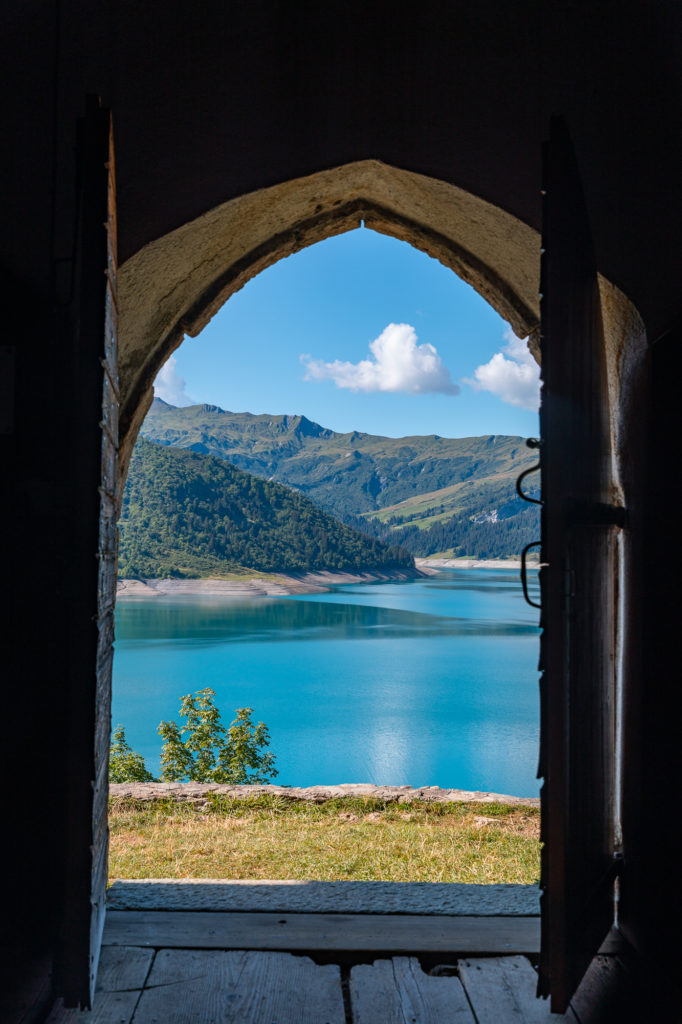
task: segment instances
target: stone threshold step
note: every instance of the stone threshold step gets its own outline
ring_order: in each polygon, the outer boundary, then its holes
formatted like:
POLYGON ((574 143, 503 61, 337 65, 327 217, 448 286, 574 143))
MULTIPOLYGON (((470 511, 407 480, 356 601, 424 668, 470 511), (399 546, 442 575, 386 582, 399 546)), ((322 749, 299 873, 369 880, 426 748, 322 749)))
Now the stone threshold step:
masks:
POLYGON ((421 914, 453 916, 534 916, 540 914, 540 891, 535 885, 496 884, 489 885, 417 882, 185 879, 114 880, 108 892, 108 907, 113 910, 184 910, 247 911, 283 913, 421 914))

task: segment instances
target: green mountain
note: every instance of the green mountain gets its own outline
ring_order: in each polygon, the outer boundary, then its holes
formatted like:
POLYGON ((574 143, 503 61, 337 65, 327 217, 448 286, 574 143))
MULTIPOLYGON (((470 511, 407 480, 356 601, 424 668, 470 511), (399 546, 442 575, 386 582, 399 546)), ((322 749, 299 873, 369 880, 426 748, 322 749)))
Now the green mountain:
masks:
POLYGON ((119 573, 121 577, 222 576, 242 567, 263 572, 365 571, 414 568, 411 554, 364 535, 334 519, 302 495, 282 485, 256 478, 213 456, 161 446, 139 439, 132 454, 120 521, 119 573))
MULTIPOLYGON (((514 490, 517 474, 537 462, 537 455, 525 447, 523 438, 497 435, 452 439, 435 435, 392 438, 354 432, 343 434, 329 430, 301 416, 278 416, 228 412, 210 404, 176 408, 156 398, 143 425, 142 435, 160 444, 215 455, 252 474, 289 485, 344 522, 391 543, 399 543, 417 555, 442 554, 487 558, 517 555, 525 544, 540 537, 538 508, 521 501, 514 490)), ((539 476, 528 483, 539 489, 539 476)))

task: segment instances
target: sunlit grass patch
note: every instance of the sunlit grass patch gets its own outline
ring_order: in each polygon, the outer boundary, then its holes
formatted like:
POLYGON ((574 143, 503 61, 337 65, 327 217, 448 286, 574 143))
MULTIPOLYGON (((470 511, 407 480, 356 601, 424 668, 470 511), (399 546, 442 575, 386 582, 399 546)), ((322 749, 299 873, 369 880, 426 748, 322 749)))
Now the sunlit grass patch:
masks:
POLYGON ((539 810, 535 807, 488 804, 385 803, 377 799, 343 798, 318 804, 288 801, 276 796, 237 801, 211 793, 201 808, 171 801, 137 802, 113 799, 110 808, 110 874, 112 878, 200 878, 405 881, 479 883, 535 883, 539 876, 539 810))

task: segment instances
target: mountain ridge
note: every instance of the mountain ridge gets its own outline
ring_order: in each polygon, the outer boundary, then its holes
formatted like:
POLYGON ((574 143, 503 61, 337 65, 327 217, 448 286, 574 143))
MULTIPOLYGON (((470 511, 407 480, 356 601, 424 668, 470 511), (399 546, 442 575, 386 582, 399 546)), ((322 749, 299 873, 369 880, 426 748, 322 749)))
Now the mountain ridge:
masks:
POLYGON ((214 455, 254 475, 293 488, 348 525, 393 544, 399 543, 421 557, 433 554, 483 558, 515 556, 540 533, 537 507, 529 507, 515 492, 516 476, 536 462, 538 456, 527 448, 522 437, 495 434, 461 438, 445 438, 438 434, 394 438, 355 430, 340 434, 301 415, 237 413, 210 404, 177 408, 156 398, 142 428, 142 435, 159 444, 214 455))

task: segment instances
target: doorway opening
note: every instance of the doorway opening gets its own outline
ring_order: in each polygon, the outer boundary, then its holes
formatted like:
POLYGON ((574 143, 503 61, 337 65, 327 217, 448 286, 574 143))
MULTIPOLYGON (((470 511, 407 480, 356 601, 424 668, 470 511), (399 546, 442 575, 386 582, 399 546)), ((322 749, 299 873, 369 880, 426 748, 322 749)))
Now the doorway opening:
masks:
MULTIPOLYGON (((348 727, 351 717, 355 725, 329 734, 314 754, 298 741, 299 759, 291 775, 275 781, 289 785, 344 781, 344 774, 323 778, 320 773, 336 771, 325 764, 325 758, 335 746, 348 762, 349 746, 355 736, 358 749, 371 752, 370 762, 350 770, 351 778, 366 781, 372 775, 379 784, 437 786, 528 796, 518 788, 532 787, 537 757, 536 678, 535 674, 537 623, 533 613, 526 613, 522 604, 517 575, 512 565, 499 565, 495 568, 461 568, 462 563, 448 567, 449 556, 471 555, 464 563, 495 555, 518 555, 530 536, 523 533, 523 527, 537 539, 537 523, 530 524, 517 505, 513 485, 516 475, 534 459, 523 447, 521 436, 499 428, 488 431, 481 442, 448 449, 450 433, 462 434, 462 427, 448 431, 444 420, 437 421, 438 433, 406 427, 406 413, 398 410, 398 428, 363 422, 353 427, 354 420, 329 423, 329 416, 344 415, 332 409, 328 387, 338 387, 333 374, 357 382, 357 372, 374 375, 374 385, 382 373, 412 373, 412 378, 403 379, 403 387, 425 379, 442 390, 412 391, 410 401, 423 400, 424 416, 433 424, 438 405, 450 415, 460 397, 456 392, 468 386, 472 396, 479 395, 470 385, 457 383, 468 371, 460 371, 446 380, 448 353, 427 319, 423 334, 417 336, 414 326, 407 323, 387 326, 412 329, 386 335, 386 330, 379 330, 373 341, 393 341, 406 358, 400 367, 381 365, 381 344, 373 347, 370 359, 361 359, 362 352, 350 353, 351 359, 334 358, 333 346, 316 360, 318 352, 296 352, 294 360, 297 376, 310 375, 305 385, 312 393, 327 385, 319 412, 301 417, 282 413, 277 406, 268 410, 268 405, 238 414, 224 411, 223 404, 233 410, 236 404, 230 400, 212 401, 216 396, 204 390, 193 405, 186 404, 192 398, 190 382, 182 388, 183 363, 167 363, 158 383, 168 399, 174 398, 178 403, 156 399, 141 432, 148 442, 164 446, 165 454, 180 447, 195 461, 215 456, 256 474, 257 479, 293 484, 300 496, 315 498, 326 512, 334 512, 346 527, 359 528, 375 540, 393 543, 407 533, 422 557, 440 555, 435 564, 421 566, 425 575, 404 584, 395 581, 397 565, 385 565, 387 580, 379 584, 358 581, 362 573, 355 572, 355 583, 320 578, 320 573, 328 572, 338 551, 326 552, 332 560, 326 565, 294 567, 294 572, 309 589, 331 584, 336 590, 281 600, 256 599, 238 613, 233 605, 227 616, 214 599, 198 606, 200 642, 205 646, 228 634, 234 641, 250 629, 258 639, 254 649, 286 648, 284 661, 299 677, 307 659, 313 686, 296 706, 299 735, 311 730, 305 725, 307 709, 327 704, 322 717, 348 727), (496 784, 494 770, 489 764, 487 775, 478 768, 463 776, 464 753, 458 770, 435 766, 434 748, 447 749, 448 731, 454 722, 447 712, 452 706, 448 692, 448 667, 435 669, 438 648, 451 643, 456 633, 468 649, 466 657, 471 664, 485 660, 487 673, 497 677, 497 696, 472 682, 463 692, 463 703, 467 704, 460 725, 461 734, 468 733, 467 746, 470 758, 473 750, 494 762, 501 748, 506 750, 506 760, 517 767, 525 761, 527 778, 524 783, 496 784), (315 636, 331 632, 336 638, 352 629, 359 649, 354 667, 345 665, 345 676, 355 683, 355 690, 344 695, 347 709, 352 708, 355 714, 344 713, 343 698, 337 708, 331 698, 340 696, 329 673, 338 675, 338 664, 345 656, 341 648, 328 662, 326 674, 319 660, 298 654, 290 634, 295 627, 306 636, 307 647, 322 648, 315 636), (534 734, 523 756, 513 750, 512 729, 484 736, 481 717, 506 690, 506 710, 512 714, 521 705, 532 706, 535 717, 534 734), (528 692, 522 695, 509 681, 514 672, 509 655, 496 653, 496 642, 530 641, 528 692), (422 725, 412 730, 412 746, 420 750, 421 764, 399 766, 410 743, 403 740, 406 723, 430 703, 434 711, 422 725), (425 645, 421 668, 406 665, 400 639, 411 635, 412 647, 420 631, 425 645), (360 636, 384 643, 378 663, 383 662, 385 679, 376 679, 379 669, 365 666, 368 644, 359 640, 360 636), (501 629, 497 616, 486 609, 486 600, 492 592, 510 610, 511 621, 505 621, 501 629), (419 599, 431 601, 428 611, 419 611, 405 596, 420 587, 425 591, 419 599), (425 680, 433 681, 440 672, 441 682, 433 688, 435 703, 423 693, 425 680), (455 611, 443 615, 433 601, 450 600, 455 611), (278 609, 274 624, 265 625, 261 615, 266 609, 272 621, 273 607, 278 609), (463 603, 475 601, 475 614, 467 616, 462 613, 463 603), (386 679, 401 680, 393 695, 386 688, 386 679), (287 645, 273 641, 273 634, 289 634, 287 645), (477 476, 475 470, 487 460, 488 473, 477 476), (383 727, 361 734, 368 721, 383 727), (429 357, 426 370, 416 357, 429 357), (489 548, 496 540, 509 548, 489 548), (325 404, 328 409, 327 422, 317 423, 324 415, 325 404), (391 464, 395 480, 385 477, 391 464), (465 524, 457 533, 455 520, 465 524), (358 496, 356 508, 351 503, 352 495, 358 496), (305 777, 306 760, 312 776, 305 777), (345 474, 347 481, 344 492, 341 482, 345 474), (427 438, 430 446, 418 445, 427 438), (261 616, 254 628, 254 616, 261 616), (311 579, 317 569, 318 580, 311 579), (426 351, 429 344, 435 352, 426 351), (241 433, 236 443, 235 432, 241 433)), ((255 706, 256 717, 265 719, 274 736, 282 736, 281 753, 297 748, 291 728, 275 729, 273 718, 253 696, 255 679, 264 694, 273 689, 271 679, 287 674, 272 668, 269 653, 262 665, 240 665, 242 684, 229 677, 226 684, 233 696, 220 702, 229 719, 231 710, 246 702, 255 706)), ((163 547, 164 533, 155 522, 146 523, 147 551, 141 543, 139 531, 133 545, 126 539, 130 509, 124 505, 123 536, 121 562, 124 575, 149 577, 150 562, 163 547), (150 553, 148 541, 155 531, 157 544, 150 553)), ((276 379, 280 394, 284 370, 276 361, 286 356, 286 346, 281 340, 268 363, 266 350, 260 353, 252 335, 248 361, 259 390, 267 390, 271 376, 276 379)), ((382 811, 376 811, 363 794, 364 807, 341 805, 334 809, 335 818, 346 823, 345 832, 378 831, 382 811)), ((422 837, 429 828, 433 834, 444 821, 439 809, 440 822, 434 823, 432 811, 439 805, 413 810, 402 804, 391 807, 392 818, 405 830, 420 824, 422 837)), ((485 856, 485 842, 480 841, 503 820, 496 803, 486 808, 469 809, 470 822, 481 856, 485 856)), ((177 620, 167 599, 156 596, 153 611, 157 641, 177 629, 177 620)), ((523 363, 513 361, 509 339, 502 338, 503 324, 487 305, 478 303, 494 321, 494 347, 508 346, 507 355, 500 352, 496 362, 513 375, 513 364, 522 369, 523 363)), ((385 253, 386 246, 408 247, 383 236, 361 231, 329 240, 332 247, 347 246, 353 259, 354 238, 363 236, 385 253)), ((186 565, 178 561, 168 569, 176 576, 168 591, 187 595, 186 565)), ((470 353, 470 373, 476 386, 475 370, 495 369, 497 352, 491 352, 477 364, 474 352, 470 353)), ((197 546, 207 558, 216 548, 217 534, 204 529, 197 546)), ((223 308, 229 313, 268 277, 263 274, 223 308)), ((180 695, 195 687, 178 680, 170 712, 164 710, 157 718, 176 714, 180 695)), ((229 342, 224 345, 227 354, 235 347, 247 350, 246 340, 232 323, 229 342)), ((515 819, 516 830, 533 827, 531 810, 506 816, 515 819)), ((276 313, 283 334, 281 303, 266 302, 257 296, 252 301, 276 313)), ((119 614, 133 615, 134 597, 119 604, 119 614)), ((291 295, 292 287, 285 274, 281 294, 291 295)), ((362 877, 363 866, 350 867, 351 877, 362 877)), ((232 643, 228 665, 234 666, 237 643, 232 643)), ((392 402, 400 392, 387 390, 382 396, 392 402)), ((363 398, 362 388, 346 389, 351 396, 363 398)), ((130 633, 134 643, 139 645, 140 635, 133 626, 130 633)), ((216 352, 207 351, 206 360, 215 365, 216 352)), ((443 268, 436 269, 452 283, 454 277, 443 268)), ((142 690, 134 680, 129 688, 139 696, 142 690)), ((222 330, 216 316, 208 330, 222 330)), ((261 396, 261 402, 276 402, 277 387, 272 398, 261 396)), ((283 694, 282 704, 292 704, 291 693, 283 694)), ((197 683, 210 685, 213 680, 203 675, 197 683)), ((310 248, 294 259, 315 255, 310 248)), ((375 386, 373 405, 383 393, 375 386)), ((274 269, 292 266, 296 260, 290 260, 274 269)), ((119 643, 128 643, 121 638, 121 617, 118 625, 119 643)), ((244 316, 254 314, 247 301, 244 316)), ((360 335, 361 347, 366 347, 368 337, 360 335)), ((172 674, 166 663, 163 674, 166 679, 172 674)), ((117 714, 115 694, 114 721, 126 716, 117 714)), ((460 413, 460 423, 467 423, 467 413, 460 413)), ((237 579, 232 582, 239 588, 247 581, 237 579)), ((205 810, 211 810, 211 801, 204 799, 205 810)), ((273 743, 273 752, 280 753, 280 744, 273 743)), ((149 519, 150 508, 148 491, 146 513, 149 519)), ((427 257, 409 251, 426 263, 427 257)), ((428 843, 422 845, 428 861, 428 843)), ((454 674, 463 675, 461 663, 454 674)), ((135 586, 128 584, 130 594, 134 595, 135 586)), ((134 746, 138 746, 135 736, 129 734, 134 746)), ((381 566, 374 566, 373 570, 381 575, 381 566)), ((527 899, 523 908, 527 914, 529 904, 527 899)), ((532 427, 523 433, 536 433, 532 427)), ((456 645, 452 654, 458 658, 456 645)), ((356 564, 345 568, 362 568, 356 564)))
MULTIPOLYGON (((124 386, 122 389, 121 394, 123 405, 123 436, 124 442, 122 447, 123 455, 130 454, 130 450, 136 430, 134 422, 134 415, 139 414, 143 405, 141 397, 146 391, 148 401, 151 397, 149 391, 149 374, 154 365, 154 360, 158 357, 160 349, 150 355, 150 350, 147 350, 147 358, 145 358, 145 349, 143 344, 142 350, 135 351, 135 345, 128 347, 127 353, 123 352, 122 368, 125 372, 123 382, 124 386), (141 390, 137 397, 140 401, 136 402, 132 396, 136 387, 141 390), (138 359, 130 359, 131 355, 137 355, 138 359), (148 382, 145 385, 145 376, 148 382), (128 379, 124 379, 127 373, 128 379)), ((103 684, 98 689, 98 704, 97 711, 99 716, 98 723, 99 737, 105 739, 108 732, 103 733, 101 728, 102 722, 101 710, 104 710, 105 715, 108 708, 108 699, 106 683, 107 681, 107 665, 104 663, 101 673, 101 677, 103 684)), ((608 401, 615 401, 617 407, 619 408, 624 404, 622 400, 618 406, 618 395, 614 397, 610 389, 607 395, 604 387, 596 388, 590 385, 592 381, 588 380, 583 382, 577 381, 585 384, 584 390, 586 391, 589 397, 593 395, 598 391, 597 398, 605 403, 608 397, 608 401)), ((608 444, 602 444, 602 438, 599 438, 599 444, 596 449, 598 460, 608 468, 609 458, 613 453, 608 444)), ((600 360, 603 353, 599 329, 590 337, 591 347, 596 360, 600 360)), ((574 340, 569 331, 567 337, 565 331, 557 330, 556 335, 565 340, 564 349, 571 356, 575 347, 580 352, 581 350, 580 345, 574 346, 573 342, 574 340)), ((173 338, 173 331, 177 329, 178 321, 176 320, 169 326, 167 331, 163 335, 163 341, 168 349, 172 349, 173 344, 177 344, 177 338, 173 338)), ((99 630, 99 638, 102 650, 106 653, 107 648, 111 654, 111 644, 107 642, 107 633, 98 626, 99 630)), ((607 506, 608 514, 618 515, 618 520, 617 525, 621 522, 621 513, 618 506, 607 506)), ((597 797, 593 802, 597 811, 608 811, 606 804, 597 797)), ((116 399, 115 408, 118 409, 118 391, 117 382, 111 378, 107 364, 107 376, 116 392, 116 399)), ((104 746, 104 764, 99 756, 100 746, 97 751, 98 758, 97 763, 98 770, 101 775, 101 769, 106 767, 106 750, 104 746)), ((116 491, 107 487, 103 495, 108 500, 115 501, 115 497, 116 491)), ((611 418, 607 418, 608 428, 617 433, 617 426, 612 412, 611 418)), ((607 344, 607 360, 615 354, 619 357, 623 348, 619 351, 617 346, 610 351, 607 344)), ((601 290, 603 282, 597 282, 596 278, 590 277, 590 283, 595 285, 591 294, 595 294, 597 287, 601 290)), ((173 295, 174 288, 171 285, 169 291, 158 297, 161 300, 166 296, 172 296, 174 302, 177 296, 173 295)), ((103 472, 107 472, 113 466, 115 470, 115 456, 113 461, 108 461, 105 467, 103 465, 103 472)), ((106 585, 106 581, 100 572, 99 578, 106 592, 104 596, 110 593, 110 589, 106 585)), ((606 379, 609 385, 617 380, 617 374, 610 373, 606 379)), ((201 310, 203 301, 201 295, 198 296, 195 312, 201 310)), ((603 631, 597 638, 600 642, 604 638, 608 638, 611 634, 607 631, 603 631)), ((101 897, 101 891, 96 884, 91 888, 91 892, 101 897)), ((555 378, 554 384, 558 384, 557 393, 561 394, 562 392, 560 379, 555 378)), ((121 460, 121 474, 125 479, 125 458, 121 460)), ((583 784, 587 776, 578 772, 576 777, 583 784)), ((561 885, 555 886, 552 890, 554 894, 559 893, 559 899, 561 894, 561 885)), ((158 307, 164 315, 169 311, 167 309, 163 310, 163 301, 160 302, 158 307)), ((588 571, 586 578, 590 581, 595 578, 595 574, 588 571)), ((563 621, 562 615, 555 615, 553 621, 558 622, 563 621)), ((554 812, 554 804, 545 804, 546 808, 554 812)), ((253 268, 254 261, 247 260, 247 267, 253 268)), ((552 814, 552 820, 555 822, 559 820, 559 815, 552 814)), ((561 851, 561 847, 555 843, 552 849, 561 851)), ((554 586, 552 589, 554 597, 558 593, 558 589, 554 586)), ((592 603, 589 599, 584 603, 589 607, 592 607, 592 603)), ((590 679, 590 675, 583 673, 583 679, 590 679)), ((568 468, 571 469, 575 463, 575 457, 572 464, 569 462, 568 468)), ((558 560, 554 559, 552 563, 555 567, 558 565, 558 560)), ((246 269, 242 266, 241 271, 249 276, 246 269)), ((186 295, 180 303, 180 308, 184 308, 184 299, 186 295)), ((226 287, 226 279, 223 275, 222 284, 226 287)), ((98 842, 102 837, 101 830, 97 836, 98 842)), ((109 551, 108 546, 103 553, 106 557, 109 551)), ((209 294, 204 288, 204 299, 209 294)), ((576 282, 571 277, 570 282, 574 286, 576 282)), ((272 255, 273 247, 271 246, 268 252, 272 255)), ((609 821, 605 819, 607 830, 609 826, 609 821)), ((105 849, 107 848, 100 843, 100 849, 105 849)), ((101 790, 106 796, 106 787, 101 790)), ((113 351, 115 356, 115 337, 114 342, 113 351)), ((235 275, 233 273, 232 280, 234 284, 235 275)), ((613 439, 613 434, 609 437, 609 441, 613 439)), ((108 629, 108 620, 104 625, 108 629)), ((607 906, 606 908, 607 912, 612 909, 607 906)), ((557 461, 563 465, 561 458, 557 461)), ((111 407, 115 406, 112 399, 111 407)), ((553 792, 557 792, 556 785, 553 792)), ((107 858, 103 858, 104 864, 107 858)), ((126 332, 128 338, 131 336, 126 332)), ((98 661, 98 672, 100 666, 98 661)), ((570 289, 563 289, 570 292, 570 289)), ((612 385, 616 388, 616 383, 612 385)), ((203 285, 207 284, 204 280, 203 285)), ((100 859, 99 864, 103 863, 100 859)), ((196 327, 196 321, 193 326, 196 327)), ((110 510, 107 506, 107 512, 110 510)), ((137 324, 139 329, 140 323, 137 324)), ((110 437, 108 442, 111 443, 110 437)), ((586 446, 584 450, 588 450, 586 446)), ((592 596, 588 594, 588 598, 592 596)), ((561 807, 561 803, 557 806, 561 807)), ((579 284, 583 282, 577 282, 579 284)))

